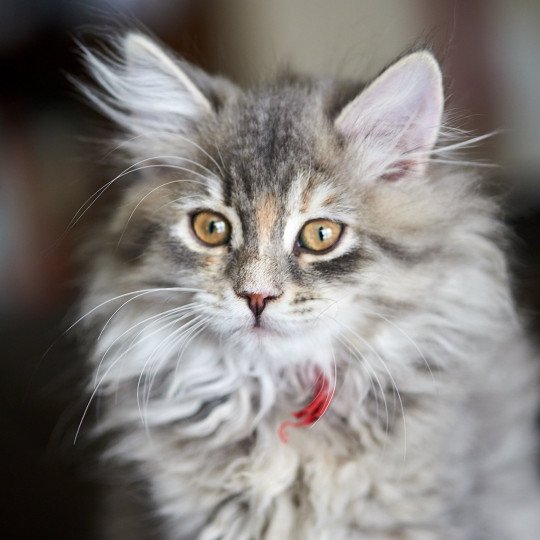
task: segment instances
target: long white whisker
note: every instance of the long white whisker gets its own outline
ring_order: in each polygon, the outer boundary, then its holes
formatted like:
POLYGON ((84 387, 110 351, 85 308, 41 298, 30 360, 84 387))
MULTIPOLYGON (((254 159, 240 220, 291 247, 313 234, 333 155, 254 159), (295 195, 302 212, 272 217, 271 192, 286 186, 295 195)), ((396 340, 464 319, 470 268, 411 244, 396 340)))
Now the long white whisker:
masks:
MULTIPOLYGON (((377 373, 367 358, 358 348, 346 335, 343 334, 337 338, 353 355, 361 360, 360 365, 365 366, 365 369, 368 370, 368 377, 372 385, 373 385, 373 378, 379 387, 385 410, 385 429, 386 437, 388 437, 390 418, 388 406, 386 398, 386 393, 384 389, 377 373)), ((379 407, 376 389, 372 386, 376 400, 376 406, 377 408, 376 413, 378 418, 379 412, 379 407)))
MULTIPOLYGON (((389 413, 386 401, 386 398, 384 390, 375 370, 371 366, 368 360, 356 346, 345 336, 343 336, 350 344, 345 343, 340 337, 340 335, 337 335, 338 340, 356 357, 360 360, 360 365, 363 365, 364 361, 371 370, 381 391, 386 413, 386 430, 388 433, 389 419, 389 413), (355 349, 354 350, 350 348, 351 346, 355 349)), ((368 379, 373 390, 376 403, 376 414, 379 415, 379 403, 377 393, 372 378, 368 372, 368 379)), ((338 323, 338 321, 329 316, 325 316, 330 322, 338 323)), ((333 305, 337 304, 345 298, 345 296, 337 300, 333 300, 333 305)), ((325 311, 329 308, 324 308, 319 314, 317 318, 324 315, 325 311)))
POLYGON ((311 424, 310 428, 314 427, 326 412, 330 405, 332 401, 336 391, 337 385, 337 365, 333 346, 330 343, 333 363, 333 367, 332 388, 329 396, 326 397, 325 402, 319 415, 317 419, 311 424))
POLYGON ((205 292, 201 289, 180 287, 158 287, 156 288, 152 288, 133 291, 119 295, 102 302, 90 310, 74 322, 65 332, 69 331, 87 317, 105 305, 112 302, 131 295, 138 295, 133 298, 130 301, 145 295, 158 292, 205 292))
MULTIPOLYGON (((118 148, 125 147, 129 147, 129 143, 142 138, 154 138, 160 135, 164 135, 171 138, 184 140, 196 148, 211 160, 210 161, 216 166, 222 176, 224 174, 223 170, 217 162, 206 150, 189 138, 179 133, 173 133, 166 131, 153 130, 147 134, 139 134, 121 142, 117 146, 113 151, 118 148)), ((208 169, 200 164, 196 163, 201 167, 208 171, 208 169)), ((178 159, 184 159, 186 158, 178 157, 178 159)), ((216 147, 219 155, 219 149, 216 147)))
MULTIPOLYGON (((138 165, 152 160, 165 158, 170 159, 175 157, 173 156, 164 156, 162 157, 150 157, 139 161, 129 166, 99 189, 85 201, 77 211, 67 226, 61 238, 80 221, 102 194, 114 183, 123 177, 138 171, 153 168, 169 168, 189 172, 200 177, 205 180, 207 180, 206 176, 198 172, 188 168, 170 164, 156 164, 146 165, 138 167, 138 165)), ((202 185, 206 186, 205 182, 198 182, 202 185)))
MULTIPOLYGON (((155 330, 147 334, 138 341, 134 338, 128 347, 120 354, 119 358, 123 358, 137 346, 138 346, 155 335, 159 333, 164 329, 175 324, 180 320, 182 320, 191 316, 193 312, 188 312, 173 320, 161 326, 155 330)), ((144 331, 144 328, 143 331, 138 333, 137 337, 141 335, 144 331)), ((109 351, 109 347, 105 354, 109 351)), ((103 356, 102 361, 105 360, 103 356)))
MULTIPOLYGON (((157 315, 150 317, 131 326, 115 338, 106 349, 102 355, 100 361, 97 366, 93 384, 96 384, 99 377, 99 373, 103 364, 111 349, 127 334, 133 331, 136 327, 149 322, 153 319, 157 319, 155 321, 149 324, 154 324, 166 320, 170 317, 177 315, 176 310, 179 308, 173 308, 173 310, 168 310, 157 315)), ((131 344, 144 332, 145 328, 143 328, 131 339, 131 344)))
MULTIPOLYGON (((187 346, 191 340, 191 336, 188 336, 189 340, 185 343, 182 346, 177 356, 177 359, 173 376, 173 380, 176 380, 178 375, 178 368, 184 352, 187 346)), ((204 320, 203 322, 205 323, 210 321, 212 317, 208 316, 204 320)))
MULTIPOLYGON (((97 338, 98 342, 105 331, 108 326, 117 313, 123 309, 127 304, 143 295, 145 293, 140 293, 142 294, 138 294, 134 297, 125 302, 113 312, 113 313, 108 319, 104 325, 97 338)), ((178 307, 174 308, 172 309, 177 309, 178 307)))
MULTIPOLYGON (((150 381, 148 389, 146 393, 145 406, 145 410, 146 414, 143 422, 147 436, 151 439, 150 429, 150 425, 148 421, 148 411, 152 388, 156 376, 159 370, 159 364, 153 374, 150 381)), ((211 318, 208 318, 207 321, 201 321, 196 325, 199 329, 193 334, 192 331, 194 328, 193 326, 189 331, 194 335, 188 341, 187 346, 189 342, 202 332, 208 326, 207 322, 211 318)), ((179 339, 175 339, 175 343, 177 343, 179 339)), ((171 345, 175 347, 175 344, 171 345)))
POLYGON ((211 158, 214 163, 218 168, 223 177, 224 175, 224 169, 226 168, 223 157, 218 146, 215 144, 214 143, 214 148, 215 148, 218 154, 221 164, 223 167, 223 169, 221 168, 213 158, 211 158))
MULTIPOLYGON (((222 176, 224 175, 224 171, 213 157, 203 148, 192 140, 185 136, 179 133, 159 132, 154 131, 153 134, 159 134, 159 133, 167 135, 171 135, 175 138, 178 138, 187 142, 192 145, 200 151, 209 158, 212 163, 216 166, 222 176)), ((216 149, 219 155, 219 150, 216 146, 216 149)))
POLYGON ((73 442, 74 446, 76 444, 78 437, 84 421, 91 405, 96 395, 98 390, 102 383, 108 375, 118 362, 120 358, 118 358, 112 362, 96 385, 91 394, 86 405, 81 418, 77 427, 73 442))
MULTIPOLYGON (((188 339, 182 345, 177 362, 175 367, 173 381, 176 378, 177 366, 190 342, 206 328, 208 322, 212 319, 208 316, 197 321, 194 325, 189 327, 185 332, 183 332, 173 340, 170 348, 176 347, 177 343, 186 338, 188 339)), ((148 426, 147 422, 147 414, 152 388, 156 377, 159 371, 163 358, 154 369, 149 381, 148 388, 146 392, 145 404, 146 418, 143 422, 148 426)))
MULTIPOLYGON (((342 327, 352 335, 360 340, 369 348, 376 358, 378 358, 388 375, 396 392, 399 402, 401 410, 404 430, 404 462, 406 458, 406 431, 405 414, 403 404, 400 393, 394 378, 384 360, 377 351, 373 348, 370 343, 344 324, 330 317, 328 317, 342 327)), ((384 397, 385 393, 379 382, 379 385, 384 397)), ((362 355, 363 359, 367 361, 367 358, 362 355)), ((385 408, 386 406, 386 398, 385 400, 385 408)), ((348 340, 348 338, 344 337, 348 340)))
POLYGON ((58 341, 64 337, 76 326, 93 313, 105 305, 112 302, 119 300, 128 296, 140 293, 148 294, 158 292, 165 292, 169 291, 176 292, 205 292, 201 289, 174 287, 162 287, 160 288, 142 289, 118 295, 107 300, 94 307, 80 317, 58 336, 42 355, 41 360, 43 360, 51 350, 58 342, 58 341))
MULTIPOLYGON (((139 326, 143 325, 152 320, 155 319, 151 324, 155 324, 186 311, 194 312, 198 307, 202 307, 205 305, 201 303, 191 303, 183 306, 170 309, 147 318, 134 324, 115 338, 105 351, 96 370, 96 379, 97 379, 101 366, 106 356, 116 343, 122 339, 122 337, 131 332, 139 326)), ((132 345, 145 330, 145 327, 135 335, 131 341, 132 345)))
POLYGON ((435 163, 464 166, 467 167, 490 168, 491 169, 498 169, 502 166, 494 163, 488 163, 480 161, 470 161, 458 159, 445 159, 433 158, 429 160, 434 163, 435 163))
POLYGON ((68 225, 65 232, 69 231, 71 227, 75 225, 78 221, 89 209, 105 190, 122 177, 135 171, 139 170, 138 165, 159 158, 153 157, 148 157, 132 164, 126 168, 111 180, 102 186, 87 199, 76 212, 68 225))
POLYGON ((199 199, 199 197, 195 195, 188 196, 187 194, 186 196, 179 197, 167 202, 160 206, 154 211, 153 212, 154 215, 159 213, 160 211, 168 206, 185 201, 190 200, 195 200, 199 199))
POLYGON ((401 410, 402 415, 404 434, 403 432, 404 442, 404 447, 403 466, 405 465, 407 450, 407 430, 406 425, 405 412, 401 395, 394 378, 384 360, 380 355, 371 345, 368 341, 363 338, 355 332, 339 321, 336 320, 337 323, 342 326, 354 336, 362 341, 373 353, 380 361, 388 375, 396 391, 401 410))
MULTIPOLYGON (((153 360, 165 344, 172 339, 173 344, 175 340, 174 336, 180 333, 180 337, 186 332, 202 318, 202 315, 197 315, 172 332, 156 347, 143 366, 137 382, 137 387, 136 391, 137 403, 138 408, 141 419, 144 424, 144 417, 142 411, 140 395, 140 388, 147 366, 150 365, 153 360)), ((192 315, 192 313, 174 320, 172 324, 168 324, 160 328, 160 331, 167 327, 177 323, 192 315)), ((162 358, 167 358, 164 354, 162 358)), ((161 365, 161 362, 157 363, 161 365)))
POLYGON ((186 182, 194 183, 204 185, 202 182, 195 181, 190 179, 179 179, 171 181, 162 184, 154 188, 142 197, 130 214, 123 228, 122 232, 118 241, 117 246, 119 246, 122 241, 128 226, 135 213, 142 203, 151 195, 156 191, 165 187, 165 186, 177 183, 186 182))
POLYGON ((444 146, 438 146, 433 149, 423 150, 414 150, 407 153, 407 157, 423 157, 436 156, 441 154, 475 146, 479 142, 497 135, 501 133, 500 129, 478 136, 459 141, 455 143, 444 146))
POLYGON ((436 383, 434 375, 427 359, 415 341, 399 326, 388 318, 383 315, 379 312, 373 310, 369 310, 363 306, 362 309, 364 312, 369 311, 374 315, 380 318, 400 332, 415 348, 420 355, 428 370, 434 384, 436 383))
POLYGON ((107 369, 95 387, 91 394, 83 412, 81 419, 77 427, 76 432, 74 438, 73 444, 76 444, 78 437, 84 421, 91 405, 96 395, 99 388, 105 379, 111 371, 118 363, 124 356, 125 350, 124 353, 118 356, 111 364, 107 369))

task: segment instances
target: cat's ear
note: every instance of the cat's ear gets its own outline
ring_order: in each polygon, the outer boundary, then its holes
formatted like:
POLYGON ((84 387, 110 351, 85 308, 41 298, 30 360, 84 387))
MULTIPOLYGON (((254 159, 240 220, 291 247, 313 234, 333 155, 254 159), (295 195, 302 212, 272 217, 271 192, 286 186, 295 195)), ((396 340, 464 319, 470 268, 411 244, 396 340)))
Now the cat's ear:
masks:
POLYGON ((429 161, 429 156, 437 139, 441 126, 443 107, 443 91, 441 71, 434 57, 428 51, 421 51, 406 56, 387 69, 343 109, 335 121, 335 126, 357 155, 362 164, 365 174, 373 179, 378 178, 397 180, 408 175, 423 173, 429 161))
POLYGON ((195 71, 194 66, 181 66, 180 61, 176 61, 158 45, 145 36, 131 33, 126 36, 123 44, 125 56, 125 72, 126 82, 130 82, 130 90, 136 100, 136 113, 157 114, 161 112, 174 115, 187 120, 194 120, 206 114, 211 114, 213 109, 209 100, 190 77, 188 70, 195 71))
POLYGON ((82 87, 83 92, 100 110, 132 135, 146 137, 184 133, 204 118, 215 113, 216 108, 226 96, 232 92, 233 85, 220 78, 209 76, 201 70, 175 57, 146 36, 136 33, 130 33, 120 39, 112 54, 97 53, 83 47, 83 55, 98 88, 82 87))

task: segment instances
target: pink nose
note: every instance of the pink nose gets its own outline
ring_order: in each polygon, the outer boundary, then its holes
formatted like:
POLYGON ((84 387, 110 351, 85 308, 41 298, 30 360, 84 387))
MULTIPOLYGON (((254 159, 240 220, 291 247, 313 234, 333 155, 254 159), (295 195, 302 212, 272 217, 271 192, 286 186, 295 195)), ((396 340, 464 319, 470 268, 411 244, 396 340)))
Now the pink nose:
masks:
POLYGON ((243 292, 238 295, 245 298, 246 298, 249 307, 257 319, 259 317, 265 308, 268 301, 278 298, 275 296, 268 295, 264 293, 253 293, 243 292))

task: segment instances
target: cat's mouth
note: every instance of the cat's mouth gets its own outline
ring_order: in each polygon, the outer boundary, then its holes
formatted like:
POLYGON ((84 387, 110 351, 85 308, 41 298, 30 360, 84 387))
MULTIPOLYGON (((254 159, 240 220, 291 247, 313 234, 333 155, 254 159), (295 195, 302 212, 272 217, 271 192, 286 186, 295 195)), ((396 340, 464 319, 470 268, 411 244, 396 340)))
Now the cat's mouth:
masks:
POLYGON ((260 337, 270 336, 279 337, 291 337, 291 335, 298 335, 298 332, 301 328, 304 333, 307 330, 306 321, 301 321, 305 324, 299 324, 299 320, 294 322, 277 317, 267 316, 266 314, 261 316, 252 318, 250 322, 244 326, 244 330, 249 335, 260 337))
POLYGON ((221 336, 225 335, 240 341, 250 341, 253 339, 260 341, 275 338, 285 338, 298 337, 300 332, 305 333, 310 325, 306 325, 307 321, 292 320, 285 315, 279 314, 270 314, 264 313, 257 316, 253 314, 237 313, 232 314, 224 309, 217 318, 213 312, 211 319, 214 324, 210 324, 221 336))
POLYGON ((253 323, 249 330, 250 334, 258 336, 262 336, 275 334, 279 333, 275 329, 271 328, 267 323, 263 323, 259 317, 253 323))
POLYGON ((290 334, 281 325, 274 321, 270 320, 266 317, 259 316, 254 318, 251 322, 250 326, 247 329, 247 334, 258 339, 263 339, 267 337, 277 337, 279 336, 284 337, 290 334))

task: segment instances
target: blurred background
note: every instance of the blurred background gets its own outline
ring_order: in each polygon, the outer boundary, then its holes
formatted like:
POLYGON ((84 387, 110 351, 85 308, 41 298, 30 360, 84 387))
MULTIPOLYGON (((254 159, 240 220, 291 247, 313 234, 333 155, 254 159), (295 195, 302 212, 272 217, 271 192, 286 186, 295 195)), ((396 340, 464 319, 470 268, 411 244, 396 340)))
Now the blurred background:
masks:
POLYGON ((188 59, 213 72, 222 73, 245 85, 269 77, 280 65, 308 73, 360 78, 370 78, 400 53, 420 42, 430 45, 444 65, 449 106, 460 127, 480 135, 502 127, 503 132, 485 143, 477 154, 501 166, 486 171, 508 191, 506 217, 516 234, 516 290, 534 333, 539 331, 540 287, 540 0, 33 0, 0 0, 0 439, 0 482, 3 500, 0 506, 0 537, 5 538, 97 538, 95 517, 102 493, 99 483, 87 469, 86 444, 73 445, 74 427, 79 419, 84 369, 72 338, 62 338, 43 356, 72 318, 80 271, 73 255, 82 229, 91 225, 100 212, 89 212, 77 226, 65 232, 73 216, 87 198, 116 173, 106 167, 106 152, 93 142, 102 136, 104 123, 83 103, 66 76, 82 74, 74 39, 96 28, 145 28, 188 59))

